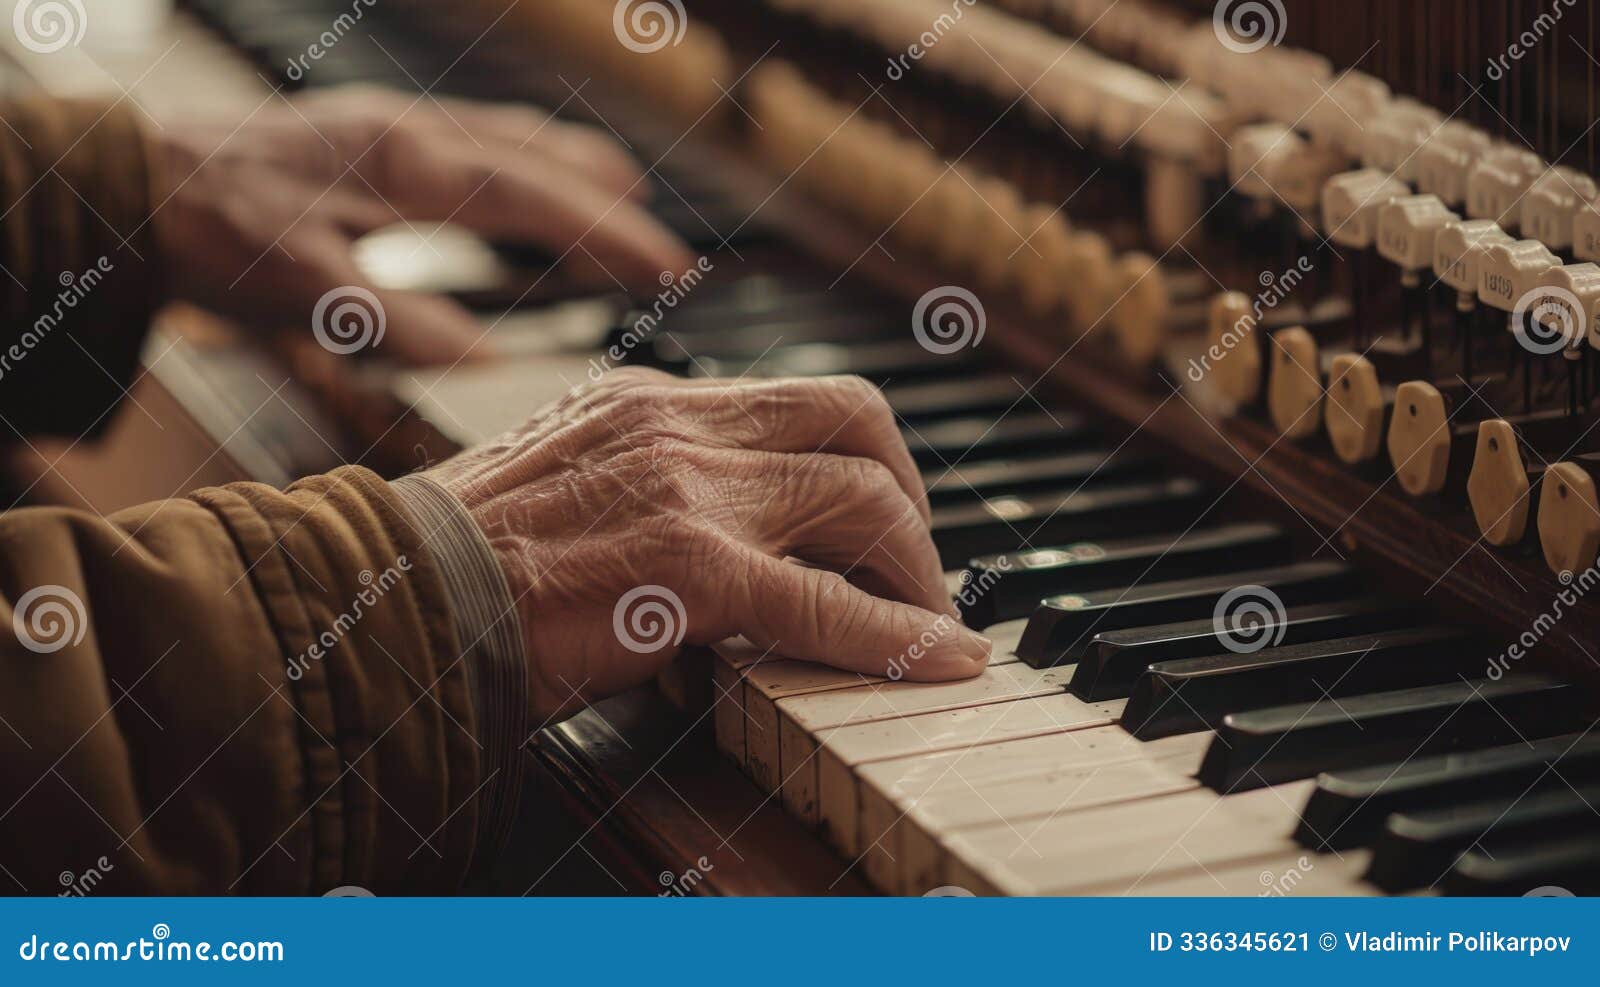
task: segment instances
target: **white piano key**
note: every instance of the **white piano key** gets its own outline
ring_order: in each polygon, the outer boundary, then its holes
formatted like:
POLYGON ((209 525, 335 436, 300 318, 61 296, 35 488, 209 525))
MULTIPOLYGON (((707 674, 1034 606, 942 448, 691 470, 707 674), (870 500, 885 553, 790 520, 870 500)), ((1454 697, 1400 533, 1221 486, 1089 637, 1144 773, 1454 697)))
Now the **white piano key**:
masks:
POLYGON ((939 788, 915 800, 906 810, 894 809, 895 814, 885 819, 881 814, 888 800, 863 799, 863 841, 878 840, 878 853, 866 852, 867 873, 878 886, 902 893, 920 893, 917 887, 932 879, 942 883, 946 860, 938 836, 988 824, 1002 823, 1017 827, 1093 807, 1182 792, 1199 787, 1192 776, 1191 757, 1177 753, 1168 757, 1125 761, 1086 769, 1055 769, 1035 777, 1014 779, 981 787, 939 788))
POLYGON ((750 776, 763 791, 776 792, 782 780, 780 755, 778 702, 789 697, 814 694, 886 683, 887 679, 870 677, 811 662, 783 659, 767 660, 745 670, 743 700, 745 717, 746 755, 750 776))
POLYGON ((823 732, 814 761, 817 813, 825 838, 852 858, 860 851, 858 824, 860 800, 855 768, 870 762, 924 752, 961 749, 1026 737, 1113 724, 1126 702, 1121 700, 1090 704, 1063 692, 1044 696, 844 727, 823 732))
POLYGON ((1132 894, 1143 882, 1180 874, 1196 866, 1214 867, 1272 857, 1298 848, 1290 837, 1314 782, 1307 780, 1224 797, 1205 789, 1089 809, 1037 823, 1014 827, 1002 824, 967 830, 944 839, 954 859, 949 867, 953 884, 969 874, 978 875, 982 884, 1013 895, 1132 894))
POLYGON ((1341 856, 1291 850, 1283 854, 1243 864, 1219 868, 1195 868, 1172 875, 1141 882, 1129 894, 1150 897, 1195 897, 1218 896, 1241 897, 1358 897, 1378 895, 1380 891, 1363 877, 1372 856, 1367 850, 1348 850, 1341 856))

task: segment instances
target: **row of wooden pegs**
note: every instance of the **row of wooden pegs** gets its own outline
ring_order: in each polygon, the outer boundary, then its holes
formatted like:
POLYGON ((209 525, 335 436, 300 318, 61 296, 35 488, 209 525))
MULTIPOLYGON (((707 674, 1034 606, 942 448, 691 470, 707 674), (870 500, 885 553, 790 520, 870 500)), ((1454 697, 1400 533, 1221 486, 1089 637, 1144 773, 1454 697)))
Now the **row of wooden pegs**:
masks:
POLYGON ((1385 386, 1370 358, 1356 353, 1341 353, 1325 363, 1316 338, 1302 326, 1280 329, 1263 344, 1248 296, 1230 291, 1214 298, 1209 319, 1207 364, 1212 387, 1238 407, 1263 405, 1271 422, 1287 439, 1303 441, 1324 433, 1338 458, 1350 465, 1388 469, 1404 493, 1422 499, 1464 489, 1480 532, 1488 543, 1502 547, 1517 545, 1529 536, 1529 517, 1536 517, 1537 536, 1547 565, 1556 573, 1578 574, 1594 566, 1600 553, 1600 500, 1597 496, 1600 457, 1585 455, 1546 466, 1528 441, 1528 424, 1499 417, 1458 416, 1474 398, 1468 385, 1418 380, 1385 386))
POLYGON ((1036 319, 1056 321, 1065 340, 1107 328, 1130 361, 1148 364, 1162 348, 1175 304, 1165 271, 1149 254, 1139 251, 1118 252, 1102 234, 1073 227, 1062 210, 1048 203, 1027 202, 1012 182, 943 160, 931 147, 826 96, 786 63, 769 62, 754 72, 749 82, 750 110, 758 125, 755 139, 762 157, 782 174, 867 229, 881 229, 892 245, 935 261, 944 271, 969 273, 986 293, 1011 300, 1036 319))

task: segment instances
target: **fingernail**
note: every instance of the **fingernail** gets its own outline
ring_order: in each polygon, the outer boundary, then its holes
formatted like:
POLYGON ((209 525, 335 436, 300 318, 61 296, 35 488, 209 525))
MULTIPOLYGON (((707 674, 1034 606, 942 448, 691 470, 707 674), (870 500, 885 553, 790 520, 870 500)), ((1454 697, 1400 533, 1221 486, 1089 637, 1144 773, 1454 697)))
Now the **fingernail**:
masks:
POLYGON ((992 640, 964 627, 959 627, 957 634, 959 647, 963 655, 972 661, 980 665, 986 665, 990 660, 994 646, 992 640))

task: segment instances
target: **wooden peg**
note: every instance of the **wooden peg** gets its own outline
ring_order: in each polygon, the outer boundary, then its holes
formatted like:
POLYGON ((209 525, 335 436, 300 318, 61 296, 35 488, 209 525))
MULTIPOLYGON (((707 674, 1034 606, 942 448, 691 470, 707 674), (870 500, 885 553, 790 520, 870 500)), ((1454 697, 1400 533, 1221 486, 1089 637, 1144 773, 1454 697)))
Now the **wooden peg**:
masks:
POLYGON ((1575 462, 1561 462, 1551 466, 1542 477, 1537 524, 1541 546, 1547 564, 1554 573, 1574 576, 1595 566, 1600 558, 1600 500, 1597 496, 1594 469, 1575 462))
POLYGON ((1064 294, 1062 288, 1070 255, 1071 230, 1063 213, 1047 204, 1038 203, 1029 206, 1026 212, 1026 228, 1022 231, 1028 240, 1019 253, 1019 288, 1024 307, 1030 314, 1041 317, 1056 311, 1062 306, 1064 294))
POLYGON ((1250 299, 1241 292, 1226 292, 1214 297, 1208 315, 1207 349, 1202 362, 1197 362, 1202 379, 1208 372, 1218 392, 1238 406, 1250 405, 1260 396, 1262 385, 1262 356, 1256 321, 1251 309, 1250 299))
POLYGON ((1525 535, 1529 513, 1529 483, 1516 432, 1511 424, 1502 418, 1480 422, 1474 459, 1467 485, 1469 499, 1478 528, 1489 544, 1503 547, 1515 544, 1525 535))
POLYGON ((1070 250, 1070 266, 1067 276, 1069 287, 1067 302, 1073 322, 1079 332, 1101 329, 1115 296, 1108 293, 1115 280, 1112 251, 1104 236, 1083 230, 1072 235, 1070 250))
POLYGON ((1384 395, 1375 367, 1366 357, 1356 354, 1341 354, 1332 360, 1329 371, 1328 404, 1325 413, 1327 431, 1335 452, 1344 462, 1354 465, 1375 459, 1383 447, 1385 423, 1392 401, 1384 395))
POLYGON ((1156 361, 1166 341, 1172 306, 1169 287, 1156 259, 1142 252, 1130 252, 1117 259, 1114 265, 1114 303, 1110 320, 1122 350, 1135 365, 1146 366, 1156 361))
POLYGON ((1414 379, 1397 387, 1387 440, 1388 449, 1398 482, 1404 491, 1414 497, 1435 494, 1444 488, 1449 469, 1451 441, 1447 410, 1443 396, 1434 384, 1414 379))
POLYGON ((1315 435, 1322 425, 1322 405, 1323 391, 1318 347, 1312 336, 1303 327, 1291 327, 1272 334, 1270 379, 1268 401, 1270 417, 1283 436, 1301 441, 1315 435))

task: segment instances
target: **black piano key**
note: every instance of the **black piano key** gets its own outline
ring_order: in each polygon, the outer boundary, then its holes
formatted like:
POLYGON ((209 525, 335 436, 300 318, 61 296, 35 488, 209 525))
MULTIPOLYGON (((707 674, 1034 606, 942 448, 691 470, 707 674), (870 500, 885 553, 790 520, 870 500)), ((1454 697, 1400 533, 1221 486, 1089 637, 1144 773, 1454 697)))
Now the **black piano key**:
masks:
POLYGON ((1589 896, 1600 895, 1600 842, 1590 835, 1492 851, 1474 849, 1464 853, 1438 886, 1446 894, 1464 896, 1518 896, 1563 897, 1568 895, 1589 896))
POLYGON ((998 622, 1029 616, 1046 595, 1102 590, 1126 585, 1190 578, 1226 570, 1261 568, 1280 564, 1289 560, 1290 542, 1286 533, 1274 524, 1254 523, 1191 531, 1175 538, 1171 533, 1062 546, 984 556, 972 560, 966 568, 968 583, 988 586, 984 592, 970 595, 970 602, 962 606, 962 617, 967 626, 979 629, 998 622))
POLYGON ((1517 674, 1496 681, 1483 679, 1405 689, 1230 714, 1222 720, 1197 776, 1202 783, 1220 792, 1239 791, 1312 776, 1318 773, 1453 750, 1501 744, 1586 727, 1579 690, 1555 678, 1537 674, 1517 674))
POLYGON ((1495 857, 1501 849, 1586 835, 1591 842, 1600 837, 1600 786, 1568 787, 1562 785, 1559 789, 1506 796, 1443 809, 1397 813, 1389 817, 1375 843, 1367 878, 1383 890, 1398 892, 1429 887, 1439 882, 1465 852, 1478 845, 1495 857))
MULTIPOLYGON (((1088 701, 1099 701, 1127 696, 1141 673, 1155 662, 1217 654, 1228 649, 1215 618, 1209 617, 1197 620, 1097 633, 1080 658, 1069 687, 1073 694, 1088 701)), ((1356 635, 1412 625, 1416 620, 1415 609, 1391 600, 1369 597, 1287 608, 1281 619, 1273 617, 1263 631, 1282 646, 1356 635)))
POLYGON ((951 417, 984 414, 997 416, 1013 408, 1024 398, 1025 390, 1010 375, 996 373, 978 375, 971 379, 901 384, 891 384, 883 388, 884 397, 897 416, 904 422, 914 426, 951 417))
POLYGON ((948 467, 940 465, 924 471, 923 478, 930 502, 935 507, 974 503, 988 497, 1050 489, 1070 489, 1090 483, 1107 483, 1132 477, 1153 477, 1163 471, 1161 460, 1149 455, 1129 452, 1110 453, 1103 449, 1091 449, 1080 452, 1066 452, 1047 456, 964 461, 948 467))
POLYGON ((919 467, 925 470, 949 468, 967 461, 979 461, 1011 455, 1059 451, 1084 444, 1093 434, 1085 418, 1070 413, 1028 412, 1018 411, 997 420, 987 416, 963 417, 902 429, 902 437, 919 467))
POLYGON ((1137 680, 1121 719, 1122 727, 1141 740, 1211 729, 1231 712, 1318 699, 1325 694, 1337 697, 1408 686, 1453 682, 1484 667, 1484 657, 1466 632, 1456 628, 1427 627, 1393 630, 1326 641, 1265 648, 1255 652, 1176 660, 1154 664, 1137 680))
POLYGON ((1087 593, 1054 596, 1044 599, 1030 616, 1016 655, 1036 668, 1079 661, 1097 633, 1213 616, 1224 596, 1240 588, 1260 587, 1272 593, 1281 608, 1345 597, 1355 590, 1359 574, 1350 566, 1340 562, 1318 561, 1261 569, 1250 569, 1190 579, 1145 584, 1087 593))
POLYGON ((1546 787, 1564 787, 1563 777, 1574 784, 1600 783, 1600 734, 1566 734, 1478 750, 1415 758, 1410 761, 1321 774, 1303 812, 1295 838, 1312 849, 1344 849, 1368 843, 1378 832, 1387 816, 1398 811, 1439 808, 1471 799, 1505 795, 1513 796, 1546 787), (1558 761, 1562 770, 1559 776, 1548 769, 1558 761))
POLYGON ((974 557, 1015 547, 1019 543, 1056 544, 1120 534, 1185 528, 1214 501, 1214 495, 1190 477, 1175 478, 994 497, 978 503, 934 509, 931 534, 943 565, 948 569, 959 567, 974 557))

